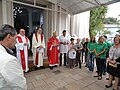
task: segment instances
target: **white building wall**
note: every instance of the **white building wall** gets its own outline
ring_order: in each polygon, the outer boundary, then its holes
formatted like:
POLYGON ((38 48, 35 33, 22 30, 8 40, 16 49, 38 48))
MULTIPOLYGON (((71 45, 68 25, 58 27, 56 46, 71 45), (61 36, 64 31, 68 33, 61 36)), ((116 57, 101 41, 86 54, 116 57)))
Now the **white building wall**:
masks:
POLYGON ((86 11, 88 12, 79 13, 81 14, 74 15, 73 26, 73 32, 72 30, 73 34, 77 35, 80 39, 85 38, 89 38, 89 23, 90 15, 90 11, 86 11))

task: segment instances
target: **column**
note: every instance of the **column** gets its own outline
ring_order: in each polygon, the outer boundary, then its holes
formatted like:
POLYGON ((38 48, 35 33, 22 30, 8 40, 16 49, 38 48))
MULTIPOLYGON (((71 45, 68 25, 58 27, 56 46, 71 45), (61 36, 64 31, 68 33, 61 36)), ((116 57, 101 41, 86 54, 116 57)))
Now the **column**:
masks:
POLYGON ((73 23, 74 25, 73 21, 74 23, 74 16, 72 14, 70 17, 70 35, 74 34, 73 33, 74 27, 73 23))
POLYGON ((55 7, 54 10, 55 8, 54 15, 54 23, 53 27, 54 25, 54 30, 58 30, 56 28, 57 16, 57 11, 56 13, 57 9, 57 5, 55 3, 55 7))
POLYGON ((60 11, 59 16, 59 36, 61 33, 60 34, 61 30, 61 5, 59 8, 60 11))
POLYGON ((28 9, 28 13, 29 25, 29 35, 33 32, 33 28, 31 27, 33 27, 32 22, 32 10, 30 9, 28 9))
POLYGON ((3 22, 2 13, 2 1, 0 1, 0 26, 1 26, 3 22))
POLYGON ((44 22, 43 27, 43 31, 45 39, 46 46, 44 56, 48 56, 46 55, 47 47, 47 43, 49 36, 50 38, 48 31, 49 33, 48 29, 49 31, 48 26, 48 11, 46 10, 44 10, 43 15, 44 16, 43 20, 44 18, 43 22, 44 20, 43 24, 44 22))
POLYGON ((2 12, 3 24, 7 24, 7 0, 2 0, 2 12))

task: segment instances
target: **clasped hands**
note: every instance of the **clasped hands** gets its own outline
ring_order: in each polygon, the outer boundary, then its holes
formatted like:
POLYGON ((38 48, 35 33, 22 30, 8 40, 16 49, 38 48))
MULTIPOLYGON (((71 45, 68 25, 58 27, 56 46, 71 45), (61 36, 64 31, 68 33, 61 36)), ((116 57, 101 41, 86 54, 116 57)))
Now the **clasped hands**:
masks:
POLYGON ((58 46, 60 44, 53 43, 52 45, 54 46, 58 46))
POLYGON ((38 47, 36 48, 43 48, 43 46, 41 45, 38 47))
POLYGON ((23 44, 26 46, 29 45, 27 42, 23 44))
POLYGON ((114 60, 109 59, 111 58, 107 58, 107 59, 110 63, 114 65, 115 63, 116 65, 116 61, 114 60))

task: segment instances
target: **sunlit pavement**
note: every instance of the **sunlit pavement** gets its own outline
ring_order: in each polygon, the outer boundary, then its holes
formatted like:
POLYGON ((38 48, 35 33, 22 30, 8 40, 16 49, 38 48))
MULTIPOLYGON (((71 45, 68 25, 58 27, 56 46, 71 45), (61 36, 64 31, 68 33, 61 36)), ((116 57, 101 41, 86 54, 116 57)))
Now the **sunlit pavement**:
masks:
POLYGON ((88 69, 82 65, 82 69, 80 69, 77 67, 75 67, 72 69, 69 68, 64 66, 58 67, 56 67, 52 70, 51 70, 48 68, 40 70, 36 70, 31 72, 25 73, 25 76, 27 80, 27 84, 28 90, 113 90, 113 87, 108 89, 107 89, 104 87, 107 82, 106 78, 108 75, 103 76, 102 80, 98 80, 98 79, 93 77, 95 74, 96 76, 96 70, 93 72, 88 71, 88 69))

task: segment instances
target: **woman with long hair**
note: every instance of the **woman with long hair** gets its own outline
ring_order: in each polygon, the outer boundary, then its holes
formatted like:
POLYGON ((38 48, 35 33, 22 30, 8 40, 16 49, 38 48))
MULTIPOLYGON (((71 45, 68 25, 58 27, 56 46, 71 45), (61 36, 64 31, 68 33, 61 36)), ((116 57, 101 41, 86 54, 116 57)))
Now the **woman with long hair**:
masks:
POLYGON ((87 46, 89 59, 89 63, 88 66, 89 70, 93 72, 94 68, 94 59, 95 55, 94 55, 96 43, 95 37, 93 37, 95 36, 91 37, 90 41, 87 46))

